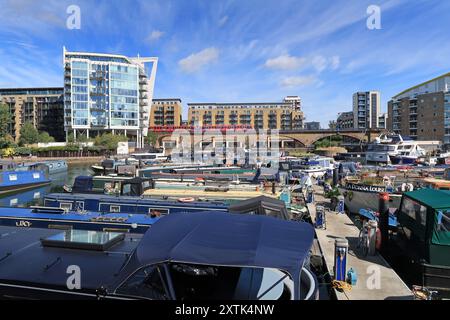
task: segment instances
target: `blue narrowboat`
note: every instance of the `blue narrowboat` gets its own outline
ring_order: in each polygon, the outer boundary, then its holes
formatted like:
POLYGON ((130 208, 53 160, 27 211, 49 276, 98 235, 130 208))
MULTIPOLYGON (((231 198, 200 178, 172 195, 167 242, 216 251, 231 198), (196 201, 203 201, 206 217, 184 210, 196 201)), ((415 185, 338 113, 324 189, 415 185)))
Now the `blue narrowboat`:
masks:
POLYGON ((78 211, 83 210, 101 212, 137 214, 164 215, 171 213, 189 213, 203 211, 215 211, 228 212, 228 206, 221 202, 184 202, 159 199, 144 198, 133 196, 116 196, 106 195, 84 194, 53 193, 45 196, 44 201, 44 206, 48 207, 59 208, 78 211))
POLYGON ((7 169, 4 171, 0 172, 0 195, 3 195, 15 192, 27 190, 33 188, 50 184, 51 182, 48 177, 48 169, 41 165, 37 165, 24 168, 20 168, 18 167, 14 170, 7 169))
POLYGON ((18 167, 21 168, 33 168, 40 165, 45 166, 48 168, 48 173, 51 174, 55 174, 65 172, 67 172, 68 168, 68 166, 65 160, 49 160, 48 161, 36 162, 28 163, 24 163, 18 167))
POLYGON ((114 213, 82 212, 68 211, 57 208, 36 207, 26 208, 12 208, 0 207, 0 225, 27 228, 35 228, 56 229, 69 230, 73 229, 82 230, 101 231, 120 232, 143 233, 154 223, 160 218, 148 215, 137 215, 114 213))

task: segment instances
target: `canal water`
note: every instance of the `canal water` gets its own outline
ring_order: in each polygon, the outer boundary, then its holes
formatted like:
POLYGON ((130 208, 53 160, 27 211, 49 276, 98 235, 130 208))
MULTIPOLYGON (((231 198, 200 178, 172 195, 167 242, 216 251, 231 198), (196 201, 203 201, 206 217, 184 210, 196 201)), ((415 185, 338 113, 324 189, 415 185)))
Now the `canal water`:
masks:
POLYGON ((63 173, 53 174, 49 176, 52 182, 50 185, 45 186, 28 190, 18 193, 11 194, 0 197, 0 206, 5 207, 28 207, 34 205, 43 205, 43 199, 46 194, 58 192, 63 192, 63 187, 65 184, 72 185, 76 177, 80 175, 90 175, 94 173, 90 169, 92 163, 84 163, 80 164, 68 164, 68 171, 63 173))

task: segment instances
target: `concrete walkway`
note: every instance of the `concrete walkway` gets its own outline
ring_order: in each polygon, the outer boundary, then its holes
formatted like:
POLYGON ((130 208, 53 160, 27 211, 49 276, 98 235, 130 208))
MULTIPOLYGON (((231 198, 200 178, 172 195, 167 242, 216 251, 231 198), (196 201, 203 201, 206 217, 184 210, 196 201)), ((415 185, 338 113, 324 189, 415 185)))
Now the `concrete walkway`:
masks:
MULTIPOLYGON (((316 229, 316 233, 322 250, 329 273, 333 276, 335 238, 344 238, 348 240, 349 246, 349 251, 347 261, 347 271, 351 268, 357 272, 357 283, 351 290, 342 292, 335 290, 338 300, 384 300, 389 299, 412 300, 413 296, 410 290, 407 286, 389 265, 382 256, 378 253, 374 256, 363 257, 359 248, 357 248, 358 242, 359 230, 346 214, 337 214, 332 211, 326 211, 327 230, 316 229)), ((315 204, 308 204, 308 208, 313 219, 315 218, 315 205, 322 205, 329 209, 329 199, 323 198, 323 188, 314 185, 315 193, 315 204)))

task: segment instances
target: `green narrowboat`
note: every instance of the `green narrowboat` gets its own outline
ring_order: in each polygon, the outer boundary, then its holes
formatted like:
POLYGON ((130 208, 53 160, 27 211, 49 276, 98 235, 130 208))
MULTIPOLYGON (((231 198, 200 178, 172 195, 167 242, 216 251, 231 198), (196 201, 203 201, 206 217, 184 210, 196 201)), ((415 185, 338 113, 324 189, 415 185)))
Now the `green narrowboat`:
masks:
POLYGON ((416 280, 421 281, 423 286, 436 290, 444 297, 448 297, 450 293, 450 191, 446 190, 438 190, 425 188, 410 192, 405 192, 402 198, 398 215, 398 220, 399 226, 396 238, 396 244, 400 246, 402 256, 408 259, 407 263, 412 267, 409 271, 417 275, 416 280))

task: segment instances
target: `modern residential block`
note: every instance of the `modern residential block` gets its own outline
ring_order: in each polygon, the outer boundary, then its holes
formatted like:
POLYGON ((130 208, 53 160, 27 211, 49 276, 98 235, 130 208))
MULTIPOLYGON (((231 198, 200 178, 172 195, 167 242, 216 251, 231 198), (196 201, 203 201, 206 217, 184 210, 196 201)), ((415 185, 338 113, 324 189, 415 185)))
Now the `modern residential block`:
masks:
POLYGON ((294 130, 303 129, 304 116, 301 109, 300 98, 291 96, 284 99, 284 102, 266 103, 189 103, 188 120, 189 125, 210 126, 237 125, 248 126, 257 129, 267 129, 294 130))
POLYGON ((337 119, 336 122, 336 127, 338 130, 347 129, 353 129, 354 127, 354 115, 352 111, 348 112, 343 112, 339 114, 337 119))
POLYGON ((150 119, 150 127, 161 126, 180 126, 182 122, 182 103, 181 99, 175 98, 171 98, 169 99, 153 99, 151 110, 150 119))
POLYGON ((57 141, 65 141, 64 126, 64 91, 62 87, 53 87, 51 88, 18 88, 0 89, 0 103, 8 105, 11 116, 11 121, 9 127, 10 134, 17 143, 20 138, 20 131, 24 123, 31 122, 38 131, 45 131, 57 141))
POLYGON ((378 124, 380 112, 380 93, 377 91, 370 91, 366 92, 358 92, 353 95, 353 105, 354 129, 365 129, 378 128, 378 124))
POLYGON ((125 134, 135 141, 137 147, 143 147, 143 138, 147 135, 150 122, 150 103, 152 99, 158 59, 154 57, 150 58, 137 57, 131 58, 120 55, 78 52, 68 52, 64 47, 64 75, 65 127, 66 135, 73 132, 75 139, 80 133, 89 136, 93 136, 106 132, 125 134))
POLYGON ((388 115, 387 128, 392 131, 419 140, 441 140, 446 148, 450 148, 450 72, 443 75, 407 89, 393 97, 388 103, 388 115))

